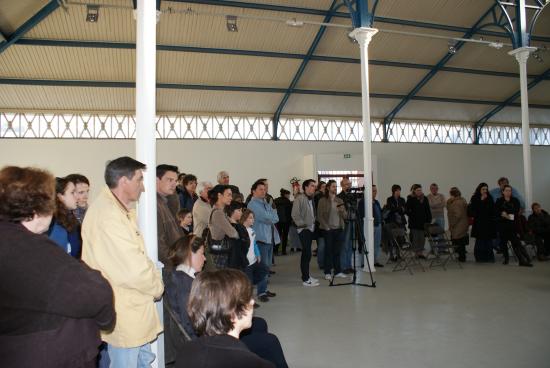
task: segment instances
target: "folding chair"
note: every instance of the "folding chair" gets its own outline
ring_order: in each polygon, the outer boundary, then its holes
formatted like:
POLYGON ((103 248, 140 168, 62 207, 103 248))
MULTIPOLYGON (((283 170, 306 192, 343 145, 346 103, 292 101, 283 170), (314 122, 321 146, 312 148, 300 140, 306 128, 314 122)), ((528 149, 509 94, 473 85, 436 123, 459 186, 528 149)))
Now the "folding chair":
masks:
POLYGON ((459 261, 456 248, 448 237, 444 229, 437 224, 425 224, 425 232, 429 242, 431 250, 430 255, 428 255, 428 259, 430 262, 428 267, 432 268, 440 266, 445 270, 449 261, 454 261, 458 264, 459 268, 463 268, 459 261))
POLYGON ((397 259, 395 265, 392 270, 392 272, 399 271, 408 270, 411 275, 413 275, 412 266, 419 266, 424 273, 425 269, 416 257, 416 254, 412 247, 412 244, 408 238, 407 234, 403 228, 392 228, 391 231, 391 241, 397 250, 397 259))

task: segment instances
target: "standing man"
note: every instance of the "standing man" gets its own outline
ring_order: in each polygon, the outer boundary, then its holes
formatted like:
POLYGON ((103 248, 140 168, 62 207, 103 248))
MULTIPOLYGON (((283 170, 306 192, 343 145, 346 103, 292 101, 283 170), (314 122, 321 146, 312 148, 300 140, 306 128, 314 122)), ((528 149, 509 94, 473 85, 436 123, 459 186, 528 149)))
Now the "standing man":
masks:
POLYGON ((340 257, 340 250, 342 239, 342 234, 344 227, 344 220, 346 216, 345 204, 341 198, 337 197, 336 192, 337 192, 336 181, 330 179, 327 184, 327 189, 325 194, 319 201, 317 213, 320 229, 323 231, 325 240, 325 250, 324 269, 325 279, 332 280, 331 271, 334 270, 334 277, 348 277, 341 272, 340 257))
POLYGON ((343 235, 343 243, 340 255, 341 264, 341 268, 345 274, 353 273, 351 260, 353 255, 352 245, 352 241, 354 226, 354 224, 356 217, 354 212, 357 208, 351 208, 353 204, 350 194, 351 188, 351 181, 345 176, 341 181, 341 187, 342 189, 338 196, 343 202, 348 215, 345 224, 343 235))
POLYGON ((509 183, 509 179, 506 177, 503 177, 499 178, 497 183, 498 187, 491 189, 490 192, 494 202, 496 203, 497 200, 502 197, 502 193, 504 189, 506 186, 510 186, 512 189, 512 195, 513 197, 518 199, 520 203, 520 207, 521 209, 525 209, 525 203, 523 198, 519 192, 513 187, 511 187, 509 183))
POLYGON ((433 222, 438 225, 445 231, 445 223, 444 210, 446 206, 446 200, 443 194, 438 193, 438 186, 435 182, 430 185, 430 193, 427 197, 428 199, 433 222))
POLYGON ((204 181, 199 184, 199 198, 195 202, 192 212, 193 220, 193 233, 201 238, 205 229, 208 228, 210 214, 212 210, 208 197, 208 191, 212 189, 213 186, 211 182, 204 181))
POLYGON ((182 230, 176 220, 168 205, 168 197, 172 195, 176 192, 178 168, 172 165, 161 164, 156 167, 157 212, 157 226, 158 248, 158 258, 164 265, 167 269, 171 268, 171 263, 168 259, 169 250, 172 245, 177 240, 184 235, 182 230))
POLYGON ((108 342, 108 351, 112 367, 136 368, 147 367, 155 360, 150 344, 162 330, 155 303, 162 295, 164 289, 160 272, 146 254, 144 242, 136 220, 136 212, 133 206, 144 190, 143 181, 143 172, 145 165, 129 157, 120 157, 108 163, 105 172, 106 186, 87 212, 82 228, 83 246, 82 260, 92 268, 100 271, 113 288, 117 318, 114 330, 101 332, 102 340, 108 342))
POLYGON ((255 216, 255 221, 253 225, 253 228, 256 234, 256 239, 261 255, 261 261, 270 269, 273 255, 274 237, 275 231, 276 233, 275 225, 279 220, 276 210, 269 205, 265 200, 266 194, 265 184, 261 181, 257 181, 251 186, 252 197, 247 207, 252 210, 255 216))
POLYGON ((229 184, 230 180, 230 177, 228 172, 224 170, 225 171, 220 171, 217 176, 217 178, 218 184, 222 185, 226 185, 230 187, 231 191, 232 191, 233 199, 234 201, 237 197, 241 197, 242 195, 238 187, 234 185, 229 184))
POLYGON ((296 198, 293 204, 292 211, 292 218, 296 226, 302 247, 301 260, 300 264, 302 277, 303 286, 312 287, 319 286, 318 280, 310 276, 309 267, 311 256, 311 247, 315 225, 315 218, 314 197, 316 186, 316 181, 312 179, 308 179, 303 182, 302 187, 304 193, 296 198))
POLYGON ((90 187, 90 183, 87 177, 80 174, 69 174, 65 179, 71 182, 75 185, 75 193, 77 204, 77 208, 73 212, 80 224, 82 224, 85 214, 88 208, 88 203, 90 187))

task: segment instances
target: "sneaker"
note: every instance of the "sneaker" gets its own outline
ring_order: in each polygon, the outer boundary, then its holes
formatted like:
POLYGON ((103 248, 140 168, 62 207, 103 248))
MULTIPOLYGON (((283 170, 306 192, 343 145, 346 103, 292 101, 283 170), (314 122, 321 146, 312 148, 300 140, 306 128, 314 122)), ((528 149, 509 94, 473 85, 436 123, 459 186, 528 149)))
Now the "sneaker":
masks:
POLYGON ((325 274, 324 276, 325 280, 331 280, 332 278, 333 277, 329 274, 325 274))
POLYGON ((336 273, 335 277, 341 278, 345 278, 349 277, 345 274, 341 272, 337 274, 336 273))
POLYGON ((309 280, 303 282, 303 286, 310 287, 314 287, 319 286, 319 283, 312 282, 310 278, 309 280))
POLYGON ((315 283, 319 283, 319 280, 315 278, 310 276, 309 279, 311 281, 315 283))

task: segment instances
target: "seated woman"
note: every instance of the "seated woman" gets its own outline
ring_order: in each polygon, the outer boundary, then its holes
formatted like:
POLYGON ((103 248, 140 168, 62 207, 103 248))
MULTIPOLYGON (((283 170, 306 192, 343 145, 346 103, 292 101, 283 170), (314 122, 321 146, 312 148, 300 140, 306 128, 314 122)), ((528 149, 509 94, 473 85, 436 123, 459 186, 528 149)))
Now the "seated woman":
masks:
MULTIPOLYGON (((187 312, 187 307, 195 274, 202 269, 205 260, 204 253, 204 241, 200 238, 192 235, 180 238, 174 245, 169 256, 174 268, 165 280, 166 299, 174 311, 180 323, 191 340, 197 339, 199 335, 194 328, 187 312)), ((252 327, 242 333, 241 340, 249 350, 261 357, 274 363, 276 367, 283 368, 288 367, 285 360, 281 345, 277 337, 267 331, 267 325, 264 319, 253 317, 252 322, 252 327)), ((188 361, 184 362, 181 358, 176 362, 178 367, 195 366, 188 361)), ((176 347, 178 351, 184 348, 186 344, 179 343, 176 347)), ((171 341, 180 341, 176 338, 172 337, 171 341)))
POLYGON ((536 202, 532 204, 532 209, 533 213, 529 216, 528 223, 528 230, 534 234, 537 247, 537 256, 540 261, 546 261, 550 255, 550 215, 544 210, 542 208, 540 204, 536 202))
POLYGON ((77 207, 77 202, 75 192, 75 184, 65 178, 56 178, 56 208, 52 222, 48 231, 48 237, 56 243, 68 253, 75 258, 80 259, 81 253, 81 243, 80 224, 73 212, 77 207))

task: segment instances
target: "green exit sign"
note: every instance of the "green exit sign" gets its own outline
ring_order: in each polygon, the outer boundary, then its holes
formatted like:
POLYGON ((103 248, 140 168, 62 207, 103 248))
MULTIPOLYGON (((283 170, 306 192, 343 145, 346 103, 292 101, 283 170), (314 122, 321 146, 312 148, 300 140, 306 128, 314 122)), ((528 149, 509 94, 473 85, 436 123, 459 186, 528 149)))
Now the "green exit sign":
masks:
POLYGON ((350 159, 351 158, 351 154, 347 153, 349 154, 344 154, 344 159, 350 159))

